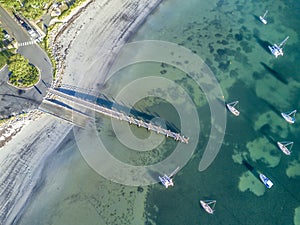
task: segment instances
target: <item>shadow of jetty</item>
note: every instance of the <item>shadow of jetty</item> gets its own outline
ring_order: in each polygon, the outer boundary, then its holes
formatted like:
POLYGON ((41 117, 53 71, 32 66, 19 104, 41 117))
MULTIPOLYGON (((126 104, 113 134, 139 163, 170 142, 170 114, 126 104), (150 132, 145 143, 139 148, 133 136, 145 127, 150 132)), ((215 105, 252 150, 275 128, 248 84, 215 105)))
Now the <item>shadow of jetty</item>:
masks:
POLYGON ((269 66, 262 62, 259 63, 271 74, 277 79, 281 82, 285 84, 287 84, 289 83, 285 80, 283 75, 275 70, 269 67, 269 66))
MULTIPOLYGON (((68 89, 62 88, 58 88, 57 90, 61 92, 77 98, 83 100, 90 102, 109 109, 117 111, 122 112, 137 119, 139 119, 149 123, 151 122, 153 125, 162 126, 156 118, 159 117, 159 114, 155 112, 150 113, 148 110, 147 113, 143 112, 132 107, 128 107, 124 105, 126 104, 122 102, 121 103, 117 103, 114 98, 110 98, 103 94, 94 94, 86 93, 68 89)), ((174 125, 174 124, 167 121, 164 121, 166 126, 165 129, 167 129, 173 132, 179 133, 180 129, 180 128, 174 125)))

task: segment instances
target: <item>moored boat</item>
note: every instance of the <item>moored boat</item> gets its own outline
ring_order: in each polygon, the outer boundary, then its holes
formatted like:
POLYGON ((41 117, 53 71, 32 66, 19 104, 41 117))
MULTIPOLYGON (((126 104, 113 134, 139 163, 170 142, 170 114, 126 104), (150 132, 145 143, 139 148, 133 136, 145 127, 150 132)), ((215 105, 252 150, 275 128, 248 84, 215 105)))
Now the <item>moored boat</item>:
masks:
POLYGON ((202 207, 207 213, 212 214, 214 213, 214 209, 216 202, 216 200, 200 200, 200 203, 202 207))
POLYGON ((178 166, 169 176, 165 174, 162 176, 160 176, 158 177, 160 181, 165 187, 166 188, 168 188, 170 186, 174 186, 173 180, 172 177, 178 172, 179 168, 178 166))
POLYGON ((259 17, 260 20, 263 24, 267 24, 267 20, 265 18, 268 12, 268 10, 266 10, 264 14, 264 15, 259 17))
POLYGON ((268 46, 269 49, 273 55, 277 58, 279 56, 283 56, 283 52, 282 48, 281 48, 276 44, 272 45, 274 46, 268 46))
POLYGON ((282 117, 289 123, 293 124, 295 121, 295 115, 297 111, 298 110, 294 110, 290 112, 285 112, 281 113, 282 117))
POLYGON ((240 112, 234 107, 238 104, 238 101, 233 101, 235 102, 227 103, 226 106, 227 108, 230 112, 236 116, 239 116, 240 112))
POLYGON ((287 36, 279 45, 275 44, 271 46, 268 46, 269 49, 273 55, 277 58, 279 56, 283 56, 283 47, 287 40, 288 40, 289 36, 287 36))
POLYGON ((273 182, 263 174, 261 172, 259 175, 260 179, 267 188, 271 188, 273 186, 273 182))
POLYGON ((164 188, 168 188, 170 186, 174 186, 174 184, 172 178, 168 177, 170 176, 165 175, 164 176, 160 177, 162 176, 159 176, 159 179, 161 183, 166 187, 164 188))
POLYGON ((277 142, 277 144, 280 149, 284 154, 289 155, 291 154, 291 149, 293 145, 293 142, 277 142))

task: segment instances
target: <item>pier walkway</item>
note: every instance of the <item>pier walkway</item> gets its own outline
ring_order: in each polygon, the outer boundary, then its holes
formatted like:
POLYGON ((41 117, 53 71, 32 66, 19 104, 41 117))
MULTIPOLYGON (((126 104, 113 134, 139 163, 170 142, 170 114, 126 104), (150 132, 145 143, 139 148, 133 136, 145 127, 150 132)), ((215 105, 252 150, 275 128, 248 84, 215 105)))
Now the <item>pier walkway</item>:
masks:
POLYGON ((122 112, 121 112, 101 106, 74 96, 70 95, 67 94, 54 89, 50 88, 47 96, 50 98, 55 98, 55 95, 59 97, 80 105, 84 107, 85 108, 95 111, 109 117, 128 122, 130 124, 134 124, 138 126, 139 127, 143 127, 150 131, 153 131, 159 134, 165 135, 167 137, 173 138, 173 139, 182 143, 188 144, 189 138, 182 135, 163 128, 159 126, 149 123, 143 121, 127 115, 122 112))

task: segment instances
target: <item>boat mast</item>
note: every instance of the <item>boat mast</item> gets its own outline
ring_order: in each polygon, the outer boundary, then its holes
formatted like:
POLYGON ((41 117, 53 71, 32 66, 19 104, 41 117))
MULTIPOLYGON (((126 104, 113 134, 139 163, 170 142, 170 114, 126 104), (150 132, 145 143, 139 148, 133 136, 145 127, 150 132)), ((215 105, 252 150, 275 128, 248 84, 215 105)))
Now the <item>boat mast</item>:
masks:
POLYGON ((214 209, 216 202, 216 200, 206 200, 210 202, 207 202, 208 205, 213 204, 211 208, 214 209))
POLYGON ((290 145, 291 145, 289 149, 290 151, 293 145, 293 142, 287 142, 283 145, 286 147, 290 145))
POLYGON ((169 176, 170 178, 174 176, 178 171, 180 167, 177 167, 169 176))
POLYGON ((295 116, 296 110, 295 110, 291 112, 287 115, 292 116, 290 115, 295 116))
POLYGON ((229 104, 230 105, 233 107, 235 107, 238 103, 238 101, 235 101, 229 104))
POLYGON ((266 15, 267 15, 268 11, 267 9, 263 16, 264 19, 266 15))
POLYGON ((279 47, 281 48, 289 38, 289 36, 288 36, 280 43, 279 47))

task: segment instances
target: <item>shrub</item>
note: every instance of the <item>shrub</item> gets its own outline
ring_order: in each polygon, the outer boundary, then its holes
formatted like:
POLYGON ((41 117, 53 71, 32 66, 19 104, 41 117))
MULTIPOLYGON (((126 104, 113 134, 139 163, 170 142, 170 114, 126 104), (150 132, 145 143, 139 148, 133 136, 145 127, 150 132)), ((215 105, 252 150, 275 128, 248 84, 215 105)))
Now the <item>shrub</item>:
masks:
POLYGON ((19 54, 15 54, 9 58, 8 65, 10 73, 11 71, 9 78, 9 83, 10 83, 15 86, 20 87, 30 87, 37 83, 39 79, 39 72, 37 68, 31 64, 29 62, 26 58, 19 54))

